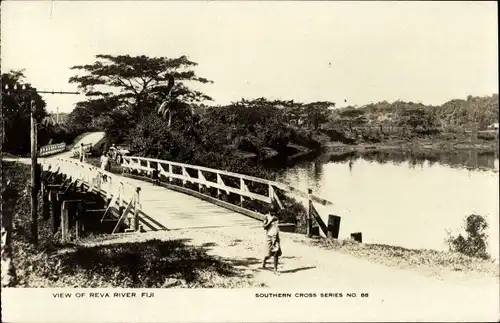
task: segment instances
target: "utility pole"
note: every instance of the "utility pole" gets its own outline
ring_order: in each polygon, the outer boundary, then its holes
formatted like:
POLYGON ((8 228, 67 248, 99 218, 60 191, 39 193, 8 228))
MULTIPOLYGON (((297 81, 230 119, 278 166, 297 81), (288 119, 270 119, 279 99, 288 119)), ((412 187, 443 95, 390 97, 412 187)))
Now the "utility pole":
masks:
POLYGON ((59 107, 57 107, 56 110, 56 124, 59 124, 59 107))
MULTIPOLYGON (((23 84, 19 90, 23 93, 27 93, 30 104, 30 117, 31 157, 31 180, 30 184, 31 192, 31 224, 30 226, 32 239, 35 246, 38 245, 38 227, 37 206, 38 184, 41 179, 37 175, 37 157, 38 153, 37 148, 37 124, 35 112, 36 112, 36 104, 35 99, 33 96, 34 93, 59 94, 80 94, 77 92, 67 92, 43 91, 39 91, 35 88, 28 88, 23 84)), ((14 83, 13 90, 18 92, 18 86, 14 83)), ((7 93, 10 93, 8 83, 5 87, 7 93)))
POLYGON ((37 183, 40 179, 37 176, 37 125, 35 117, 35 101, 30 97, 30 104, 31 126, 31 191, 31 233, 35 246, 38 245, 38 232, 37 209, 37 183))

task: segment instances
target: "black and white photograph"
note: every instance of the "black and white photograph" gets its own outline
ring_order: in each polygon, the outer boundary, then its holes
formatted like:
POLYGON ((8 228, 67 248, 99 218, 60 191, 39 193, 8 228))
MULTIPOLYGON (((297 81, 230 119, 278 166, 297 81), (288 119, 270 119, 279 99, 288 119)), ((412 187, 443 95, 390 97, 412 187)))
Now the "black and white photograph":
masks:
POLYGON ((1 13, 2 205, 1 242, 2 322, 152 322, 465 321, 496 321, 500 320, 499 227, 499 174, 498 19, 496 2, 478 1, 24 1, 11 0, 0 3, 1 13))

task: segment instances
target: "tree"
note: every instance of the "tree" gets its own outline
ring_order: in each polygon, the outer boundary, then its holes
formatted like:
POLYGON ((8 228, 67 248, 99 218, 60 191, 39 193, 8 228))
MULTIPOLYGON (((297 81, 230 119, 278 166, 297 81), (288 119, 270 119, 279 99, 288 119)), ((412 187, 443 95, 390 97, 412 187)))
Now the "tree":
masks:
POLYGON ((179 114, 183 113, 186 115, 192 116, 195 114, 193 106, 185 102, 180 101, 178 97, 182 96, 178 93, 186 90, 181 86, 177 87, 176 91, 172 92, 174 85, 175 80, 173 76, 171 76, 167 85, 166 92, 166 97, 159 107, 158 112, 163 118, 167 118, 168 122, 168 128, 171 128, 172 118, 173 114, 179 114))
POLYGON ((304 105, 303 114, 306 123, 315 130, 318 130, 321 125, 328 122, 331 114, 330 109, 331 108, 335 107, 335 103, 324 101, 319 102, 314 102, 304 105))
POLYGON ((340 115, 343 120, 347 122, 349 126, 349 129, 352 133, 353 129, 354 124, 355 125, 357 126, 366 123, 365 113, 365 109, 360 109, 353 107, 347 107, 339 112, 340 115))
POLYGON ((96 61, 90 65, 81 65, 73 66, 72 69, 85 72, 85 75, 77 75, 70 78, 70 83, 77 83, 80 90, 85 93, 89 102, 96 99, 108 100, 113 99, 129 106, 135 118, 133 120, 139 121, 161 102, 165 100, 170 95, 179 102, 193 103, 212 99, 203 93, 190 88, 184 83, 188 82, 211 83, 207 79, 197 76, 192 69, 197 63, 190 61, 185 55, 177 58, 117 55, 96 55, 96 61), (168 83, 172 76, 177 82, 175 88, 169 88, 168 83))
POLYGON ((404 109, 400 115, 400 122, 399 122, 401 126, 411 126, 414 132, 418 127, 426 129, 430 128, 434 126, 434 121, 430 113, 423 108, 419 107, 411 107, 407 109, 404 109))
MULTIPOLYGON (((24 154, 30 152, 30 147, 31 109, 30 100, 34 100, 35 108, 35 118, 39 124, 47 114, 45 109, 46 103, 38 93, 34 92, 28 95, 28 90, 32 88, 31 84, 26 81, 23 71, 10 71, 12 72, 2 74, 2 110, 3 132, 3 150, 17 154, 24 154), (23 84, 27 86, 27 91, 12 91, 15 84, 23 84), (7 84, 10 90, 4 89, 7 84)), ((38 144, 43 144, 43 141, 38 144)))

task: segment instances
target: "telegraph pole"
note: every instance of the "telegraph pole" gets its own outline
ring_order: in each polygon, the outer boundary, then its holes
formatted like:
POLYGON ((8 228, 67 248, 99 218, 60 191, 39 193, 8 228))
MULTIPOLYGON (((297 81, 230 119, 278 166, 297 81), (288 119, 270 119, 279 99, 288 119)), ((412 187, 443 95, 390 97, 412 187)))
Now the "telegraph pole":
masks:
POLYGON ((31 133, 30 138, 31 136, 31 232, 34 244, 38 246, 38 233, 37 210, 37 184, 40 179, 37 176, 37 123, 35 117, 35 101, 30 97, 31 133))
MULTIPOLYGON (((65 92, 61 91, 57 92, 53 91, 39 91, 35 88, 27 88, 25 84, 21 86, 20 91, 28 95, 30 103, 30 122, 31 152, 31 181, 30 185, 31 191, 31 227, 30 225, 32 239, 34 244, 38 246, 38 227, 37 206, 38 184, 40 180, 37 175, 37 157, 38 153, 37 148, 37 125, 35 111, 36 113, 36 103, 33 95, 34 93, 57 94, 80 94, 77 92, 65 92)), ((9 92, 9 86, 5 84, 5 88, 8 94, 9 92)), ((17 83, 13 88, 14 91, 18 91, 17 83)))

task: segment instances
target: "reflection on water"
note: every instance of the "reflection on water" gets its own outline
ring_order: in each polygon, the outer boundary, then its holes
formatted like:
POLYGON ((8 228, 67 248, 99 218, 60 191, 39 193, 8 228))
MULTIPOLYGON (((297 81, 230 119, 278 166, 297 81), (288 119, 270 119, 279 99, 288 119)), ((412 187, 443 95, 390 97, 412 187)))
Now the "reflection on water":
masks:
POLYGON ((490 254, 497 257, 499 236, 498 228, 499 214, 498 155, 494 153, 467 152, 442 155, 427 155, 392 152, 372 152, 364 155, 354 154, 339 156, 323 155, 310 162, 303 162, 282 173, 279 180, 290 184, 299 189, 306 190, 309 186, 320 196, 332 201, 334 205, 324 212, 342 216, 341 237, 348 237, 351 232, 362 231, 364 242, 392 244, 410 248, 426 248, 442 250, 448 249, 443 240, 447 237, 446 231, 450 230, 455 234, 463 225, 464 218, 470 214, 479 214, 486 217, 490 226, 489 231, 489 240, 490 254))

